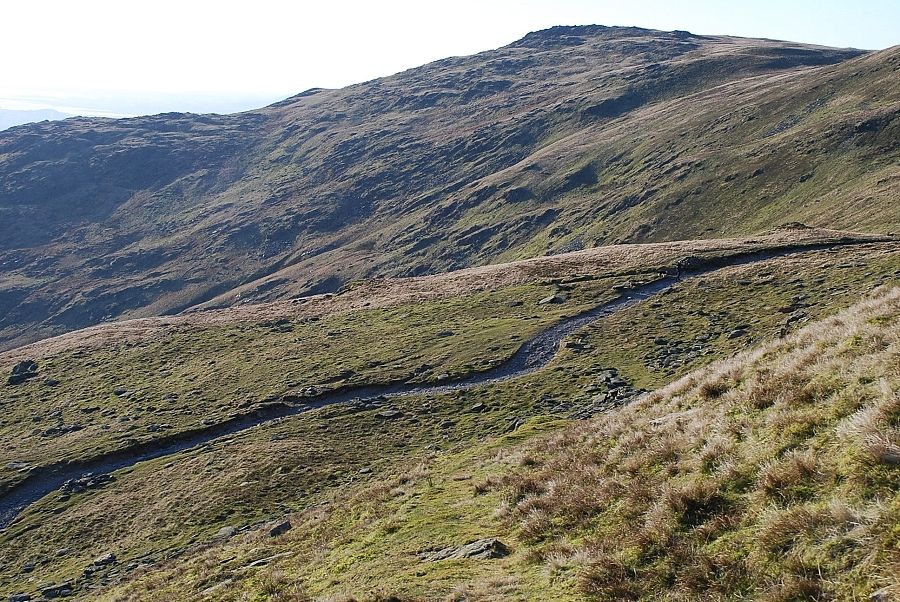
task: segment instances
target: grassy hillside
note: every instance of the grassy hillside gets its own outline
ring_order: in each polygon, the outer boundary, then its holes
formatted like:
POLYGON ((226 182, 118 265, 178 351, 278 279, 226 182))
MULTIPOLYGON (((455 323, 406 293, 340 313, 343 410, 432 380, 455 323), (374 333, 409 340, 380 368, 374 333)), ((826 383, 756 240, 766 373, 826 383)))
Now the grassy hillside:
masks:
POLYGON ((159 315, 204 303, 220 306, 335 290, 363 276, 423 274, 626 241, 641 242, 752 233, 789 221, 882 232, 897 229, 897 50, 871 53, 760 40, 593 26, 538 31, 509 46, 468 57, 450 58, 389 77, 337 90, 312 90, 260 110, 229 116, 173 114, 122 120, 80 119, 18 127, 0 133, 0 342, 6 347, 117 318, 159 315))
POLYGON ((277 538, 253 528, 227 541, 212 541, 163 566, 134 568, 125 582, 99 597, 104 600, 210 599, 447 600, 704 599, 835 600, 890 599, 900 593, 897 576, 900 469, 898 326, 900 291, 884 287, 872 297, 835 316, 696 371, 633 404, 586 422, 567 425, 543 417, 514 432, 428 453, 374 481, 340 487, 325 502, 290 516, 293 528, 277 538), (421 554, 489 536, 501 538, 512 554, 498 559, 425 560, 421 554))
POLYGON ((773 600, 865 598, 878 591, 885 600, 900 594, 900 532, 900 370, 900 290, 894 288, 782 341, 766 345, 686 377, 609 417, 578 427, 529 449, 535 467, 512 476, 507 509, 517 522, 520 535, 553 570, 577 580, 582 591, 603 599, 703 599, 747 595, 773 600))
MULTIPOLYGON (((632 386, 655 389, 712 362, 797 329, 853 303, 875 287, 896 283, 900 273, 896 243, 872 244, 792 255, 709 273, 575 333, 546 369, 517 379, 464 391, 389 399, 373 405, 342 404, 310 411, 212 441, 207 445, 114 472, 113 481, 79 492, 56 491, 30 507, 0 535, 0 593, 39 592, 46 584, 67 584, 78 596, 143 599, 244 599, 323 597, 345 593, 369 599, 381 587, 414 599, 448 595, 458 587, 480 592, 509 591, 508 599, 573 599, 582 585, 574 571, 561 578, 542 566, 555 534, 525 536, 515 503, 502 516, 494 512, 515 489, 509 458, 524 457, 519 444, 601 410, 596 399, 611 390, 602 376, 612 367, 632 386), (420 562, 417 553, 498 535, 514 552, 500 561, 420 562), (261 527, 290 514, 294 527, 287 535, 270 539, 261 527), (93 559, 112 552, 116 562, 94 566, 93 559), (223 545, 224 527, 234 527, 239 534, 223 545)), ((172 433, 253 409, 235 402, 272 403, 265 398, 305 388, 398 378, 436 379, 439 369, 477 370, 487 360, 504 356, 524 333, 612 295, 610 284, 649 278, 684 255, 717 255, 799 239, 826 240, 829 234, 789 231, 759 239, 613 247, 426 278, 361 283, 336 296, 102 326, 3 355, 9 361, 27 351, 45 372, 25 384, 4 388, 3 477, 8 487, 35 466, 61 458, 74 459, 172 433), (559 286, 569 287, 569 301, 548 308, 534 302, 559 286), (82 430, 45 434, 52 426, 82 423, 82 430), (360 349, 385 364, 354 364, 360 349), (59 376, 59 385, 45 385, 44 376, 59 376), (435 341, 436 328, 454 333, 435 341), (120 385, 131 395, 111 391, 120 385)), ((541 465, 528 460, 526 477, 541 478, 541 465)), ((581 543, 584 524, 572 525, 573 546, 581 543)))
MULTIPOLYGON (((567 315, 573 315, 621 294, 612 288, 625 282, 653 281, 683 256, 716 257, 792 244, 816 244, 843 239, 843 233, 805 230, 787 231, 750 240, 616 247, 429 278, 361 283, 340 294, 307 299, 304 303, 286 303, 136 322, 132 336, 129 322, 100 327, 1 354, 0 360, 11 366, 25 359, 38 360, 38 377, 14 386, 5 386, 0 401, 0 491, 26 477, 33 468, 94 456, 226 422, 232 418, 337 389, 392 382, 438 382, 485 370, 508 359, 525 340, 567 315), (541 305, 538 301, 559 290, 565 286, 566 303, 541 305)), ((678 367, 674 362, 652 360, 639 329, 655 327, 642 318, 633 326, 617 315, 610 322, 639 336, 619 343, 613 365, 626 367, 641 387, 657 386, 678 367)), ((735 316, 707 318, 689 314, 668 324, 726 334, 725 327, 766 322, 770 331, 781 314, 763 317, 758 307, 735 316)), ((871 264, 868 275, 851 278, 870 283, 891 275, 894 245, 888 243, 866 248, 843 250, 847 258, 867 257, 871 264)), ((809 286, 805 296, 818 295, 821 288, 836 296, 854 293, 828 279, 809 286)), ((762 280, 760 301, 776 293, 776 280, 762 280)), ((653 351, 678 350, 676 340, 653 351)), ((671 312, 681 311, 670 296, 671 312)), ((589 343, 602 349, 604 342, 589 343)))
POLYGON ((832 600, 891 599, 898 594, 900 455, 900 372, 900 288, 882 288, 868 299, 839 314, 696 371, 630 405, 589 421, 565 425, 540 418, 511 434, 490 437, 475 444, 427 452, 376 481, 341 488, 325 502, 290 517, 294 528, 276 538, 254 528, 227 541, 210 542, 175 562, 133 570, 133 576, 100 597, 109 600, 206 599, 229 600, 452 600, 699 599, 832 600), (426 560, 424 553, 489 536, 502 539, 511 555, 495 559, 426 560))
POLYGON ((900 47, 877 52, 633 28, 582 26, 545 29, 499 49, 447 60, 338 90, 313 89, 268 107, 235 115, 168 114, 119 120, 89 118, 28 125, 0 132, 0 444, 0 595, 16 602, 32 599, 301 601, 648 600, 890 600, 900 596, 900 202, 900 47))

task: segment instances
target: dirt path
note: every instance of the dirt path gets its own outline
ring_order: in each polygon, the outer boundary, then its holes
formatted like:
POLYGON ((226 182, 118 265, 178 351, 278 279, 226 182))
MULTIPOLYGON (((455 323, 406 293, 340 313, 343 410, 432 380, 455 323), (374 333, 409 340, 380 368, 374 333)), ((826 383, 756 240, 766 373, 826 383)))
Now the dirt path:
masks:
POLYGON ((525 343, 504 363, 486 371, 472 374, 458 380, 439 385, 401 383, 369 386, 327 392, 299 403, 276 404, 216 425, 179 433, 167 438, 148 442, 94 458, 72 463, 50 465, 33 470, 26 479, 0 497, 0 530, 9 525, 23 509, 62 486, 67 480, 80 477, 88 473, 106 473, 134 465, 139 462, 180 452, 276 419, 294 415, 325 406, 357 400, 362 401, 384 396, 409 396, 453 392, 502 381, 530 374, 546 366, 555 356, 563 339, 577 329, 634 305, 669 288, 683 278, 695 277, 723 268, 763 261, 792 254, 821 251, 842 246, 868 244, 874 242, 848 239, 842 242, 784 247, 776 250, 738 254, 710 259, 692 258, 679 264, 674 273, 624 292, 621 297, 564 320, 546 329, 525 343))

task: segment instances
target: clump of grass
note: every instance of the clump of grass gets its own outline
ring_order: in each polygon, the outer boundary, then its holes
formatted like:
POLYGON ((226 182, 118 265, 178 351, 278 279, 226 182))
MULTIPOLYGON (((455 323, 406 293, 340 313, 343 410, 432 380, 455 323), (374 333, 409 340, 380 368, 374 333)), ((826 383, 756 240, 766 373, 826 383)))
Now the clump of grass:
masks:
POLYGON ((281 571, 277 569, 273 569, 264 571, 256 577, 256 588, 260 595, 265 596, 265 599, 274 602, 311 602, 312 598, 307 594, 304 587, 295 579, 290 578, 281 571))
POLYGON ((769 464, 760 471, 759 483, 758 487, 768 499, 776 499, 782 502, 789 501, 802 497, 804 493, 811 495, 813 491, 811 485, 822 475, 819 467, 820 463, 816 454, 809 449, 800 451, 796 450, 788 452, 785 457, 769 464))
POLYGON ((718 378, 717 380, 709 381, 703 383, 698 390, 698 394, 701 399, 708 400, 716 399, 725 393, 730 388, 728 383, 718 378))
POLYGON ((850 417, 840 426, 839 433, 843 439, 854 447, 861 459, 875 465, 882 464, 890 466, 900 466, 900 393, 894 390, 887 378, 882 378, 879 382, 880 398, 876 398, 873 403, 862 408, 850 417))
POLYGON ((473 494, 476 496, 484 495, 487 493, 496 489, 502 485, 502 480, 495 475, 489 475, 489 476, 477 482, 473 485, 473 494))
POLYGON ((511 597, 517 592, 518 578, 511 576, 502 576, 498 577, 490 577, 477 580, 457 586, 450 595, 445 598, 445 602, 487 602, 502 599, 507 596, 511 597))

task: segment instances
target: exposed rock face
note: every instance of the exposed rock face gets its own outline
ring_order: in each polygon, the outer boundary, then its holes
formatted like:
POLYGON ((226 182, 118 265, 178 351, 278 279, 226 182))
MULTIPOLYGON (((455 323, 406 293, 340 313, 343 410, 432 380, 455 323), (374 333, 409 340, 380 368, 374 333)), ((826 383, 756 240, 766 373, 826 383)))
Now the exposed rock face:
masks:
POLYGON ((43 587, 40 591, 42 596, 46 599, 53 599, 70 596, 73 592, 73 585, 67 582, 62 584, 56 585, 56 584, 43 587))
POLYGON ((497 538, 486 538, 474 541, 459 547, 449 547, 438 550, 422 552, 418 555, 424 560, 433 561, 468 558, 482 560, 501 558, 509 555, 510 551, 508 547, 497 538))
POLYGON ((630 402, 645 391, 634 387, 619 375, 618 371, 614 368, 608 368, 600 372, 595 382, 588 386, 585 392, 593 395, 589 402, 577 404, 570 416, 576 419, 586 419, 599 413, 607 411, 630 402))

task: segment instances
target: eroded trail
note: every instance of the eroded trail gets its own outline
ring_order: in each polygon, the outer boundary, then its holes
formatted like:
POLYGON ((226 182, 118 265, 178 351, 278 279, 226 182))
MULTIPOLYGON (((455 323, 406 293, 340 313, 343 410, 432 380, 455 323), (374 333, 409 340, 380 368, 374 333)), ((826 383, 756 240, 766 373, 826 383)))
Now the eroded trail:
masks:
POLYGON ((486 371, 473 374, 446 384, 430 385, 403 383, 367 386, 327 392, 315 397, 306 398, 302 403, 287 403, 272 405, 222 423, 148 442, 84 461, 40 467, 32 471, 27 478, 0 497, 0 529, 7 527, 23 509, 62 486, 67 480, 80 477, 87 473, 105 473, 132 466, 140 462, 180 452, 279 418, 287 417, 325 406, 352 401, 364 401, 385 396, 408 396, 447 393, 500 382, 532 373, 546 366, 555 356, 562 341, 575 330, 634 305, 669 288, 682 278, 696 277, 722 268, 764 261, 793 254, 821 251, 842 246, 872 244, 872 240, 863 241, 848 239, 840 242, 797 246, 788 246, 773 250, 736 254, 724 257, 704 258, 693 257, 678 269, 677 275, 666 275, 657 280, 630 289, 619 298, 558 322, 526 342, 504 363, 486 371))

